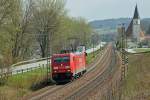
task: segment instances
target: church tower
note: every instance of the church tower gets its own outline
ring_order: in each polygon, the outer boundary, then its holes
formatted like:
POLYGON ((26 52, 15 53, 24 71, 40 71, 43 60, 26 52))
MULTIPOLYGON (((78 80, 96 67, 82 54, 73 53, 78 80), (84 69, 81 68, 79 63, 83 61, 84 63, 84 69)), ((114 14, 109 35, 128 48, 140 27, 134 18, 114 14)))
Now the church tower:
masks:
POLYGON ((139 42, 140 40, 141 27, 140 23, 140 19, 137 5, 136 5, 133 19, 132 28, 132 37, 135 42, 139 42))

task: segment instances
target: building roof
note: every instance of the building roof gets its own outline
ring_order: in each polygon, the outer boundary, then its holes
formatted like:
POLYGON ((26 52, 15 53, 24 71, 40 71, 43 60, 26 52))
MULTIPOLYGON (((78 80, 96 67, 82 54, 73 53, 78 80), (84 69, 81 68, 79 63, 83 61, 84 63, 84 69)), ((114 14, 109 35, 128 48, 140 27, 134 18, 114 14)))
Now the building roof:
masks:
POLYGON ((147 35, 143 38, 145 38, 145 40, 150 40, 150 35, 147 35))
POLYGON ((137 5, 136 5, 134 13, 134 15, 133 19, 139 19, 140 18, 137 5))
POLYGON ((132 35, 132 34, 133 28, 132 30, 133 26, 132 28, 133 22, 133 20, 132 20, 129 25, 126 31, 126 35, 129 37, 133 36, 132 35))
POLYGON ((145 37, 145 35, 143 31, 140 32, 140 37, 143 37, 141 38, 145 37))

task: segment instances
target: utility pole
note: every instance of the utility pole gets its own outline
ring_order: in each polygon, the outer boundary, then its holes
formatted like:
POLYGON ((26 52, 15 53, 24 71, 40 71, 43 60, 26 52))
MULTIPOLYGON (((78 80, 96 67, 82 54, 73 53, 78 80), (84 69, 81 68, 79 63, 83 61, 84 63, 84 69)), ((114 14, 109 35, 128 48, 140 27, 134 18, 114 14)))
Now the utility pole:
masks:
POLYGON ((93 50, 93 58, 94 56, 94 41, 95 43, 94 39, 95 41, 95 37, 96 36, 92 35, 92 44, 93 48, 92 46, 93 50))
POLYGON ((86 33, 84 31, 84 42, 83 44, 85 47, 86 50, 86 33))
POLYGON ((77 45, 80 45, 77 43, 79 38, 73 37, 69 37, 71 38, 68 38, 70 46, 71 46, 72 52, 75 52, 77 48, 77 45))
POLYGON ((125 65, 126 63, 125 67, 125 71, 127 72, 125 72, 127 77, 128 67, 128 54, 127 56, 128 48, 128 44, 127 37, 127 33, 125 36, 125 46, 126 50, 125 61, 125 65))
POLYGON ((127 74, 128 60, 128 58, 126 50, 128 48, 127 43, 127 35, 125 31, 125 27, 124 24, 122 24, 119 32, 121 32, 121 36, 120 34, 121 38, 121 42, 120 40, 121 44, 121 55, 122 59, 121 74, 120 88, 119 95, 119 100, 121 100, 121 99, 123 95, 122 94, 123 88, 123 84, 125 84, 126 80, 125 82, 125 78, 127 74))
POLYGON ((100 52, 101 50, 101 39, 100 41, 100 52))
POLYGON ((121 50, 122 56, 121 54, 122 58, 122 65, 121 72, 122 70, 121 75, 121 80, 124 80, 126 76, 127 72, 128 61, 128 57, 126 53, 127 43, 127 36, 125 32, 125 27, 123 23, 121 29, 122 30, 121 39, 121 50))
POLYGON ((94 39, 93 41, 93 58, 94 56, 94 39))
POLYGON ((50 35, 51 34, 47 33, 47 83, 48 83, 51 77, 51 71, 50 73, 51 69, 50 62, 51 56, 50 43, 50 35))

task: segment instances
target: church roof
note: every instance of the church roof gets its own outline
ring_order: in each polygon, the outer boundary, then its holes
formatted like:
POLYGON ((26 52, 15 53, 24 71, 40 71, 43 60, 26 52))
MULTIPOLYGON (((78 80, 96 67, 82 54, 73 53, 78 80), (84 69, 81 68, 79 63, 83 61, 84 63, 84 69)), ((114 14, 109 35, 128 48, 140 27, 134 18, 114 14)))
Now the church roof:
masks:
POLYGON ((139 19, 140 18, 139 15, 138 8, 136 4, 134 15, 133 19, 139 19))
POLYGON ((132 36, 132 31, 133 31, 132 27, 133 23, 133 20, 132 20, 129 25, 126 31, 126 35, 129 37, 132 36))

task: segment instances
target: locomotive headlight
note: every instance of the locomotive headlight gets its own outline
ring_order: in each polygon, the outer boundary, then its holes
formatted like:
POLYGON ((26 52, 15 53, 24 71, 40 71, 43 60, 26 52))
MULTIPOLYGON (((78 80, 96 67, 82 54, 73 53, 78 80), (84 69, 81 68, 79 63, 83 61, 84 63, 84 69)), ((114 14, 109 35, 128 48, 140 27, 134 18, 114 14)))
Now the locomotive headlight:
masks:
POLYGON ((57 67, 52 68, 55 70, 56 70, 59 68, 57 67))
POLYGON ((65 66, 66 69, 70 68, 70 66, 65 66))
POLYGON ((72 70, 67 70, 69 72, 72 70))

